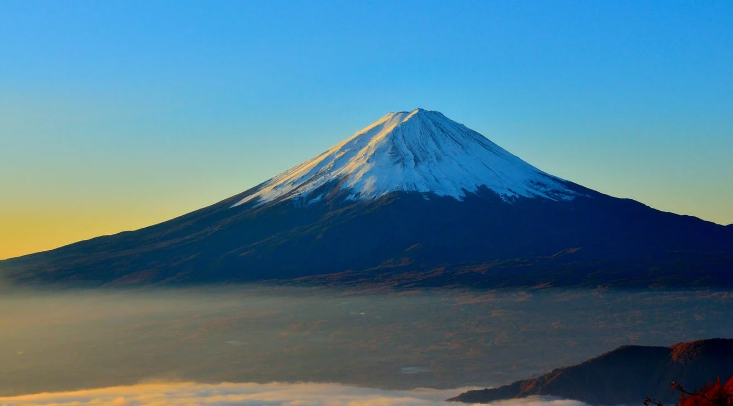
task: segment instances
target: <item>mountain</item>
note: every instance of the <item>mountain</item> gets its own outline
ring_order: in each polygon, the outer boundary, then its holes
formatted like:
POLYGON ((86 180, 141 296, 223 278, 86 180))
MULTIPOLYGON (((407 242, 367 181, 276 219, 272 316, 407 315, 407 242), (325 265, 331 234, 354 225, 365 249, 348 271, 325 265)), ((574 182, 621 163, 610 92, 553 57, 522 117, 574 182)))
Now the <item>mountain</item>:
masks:
POLYGON ((633 200, 614 198, 545 173, 518 158, 474 131, 436 112, 419 109, 389 114, 319 156, 242 193, 208 207, 147 228, 84 241, 53 250, 0 262, 0 274, 7 285, 57 284, 79 286, 225 283, 277 279, 300 283, 411 286, 476 286, 480 287, 552 285, 573 286, 710 286, 733 285, 733 229, 691 217, 657 211, 633 200))
POLYGON ((674 345, 670 347, 624 346, 577 365, 558 369, 537 378, 520 381, 499 388, 470 391, 448 400, 469 403, 487 403, 501 400, 538 395, 546 395, 575 400, 596 405, 640 404, 648 397, 660 400, 664 403, 673 404, 679 400, 680 393, 670 387, 670 382, 676 382, 689 391, 702 388, 706 383, 713 382, 719 377, 724 381, 733 374, 733 339, 709 339, 674 345))

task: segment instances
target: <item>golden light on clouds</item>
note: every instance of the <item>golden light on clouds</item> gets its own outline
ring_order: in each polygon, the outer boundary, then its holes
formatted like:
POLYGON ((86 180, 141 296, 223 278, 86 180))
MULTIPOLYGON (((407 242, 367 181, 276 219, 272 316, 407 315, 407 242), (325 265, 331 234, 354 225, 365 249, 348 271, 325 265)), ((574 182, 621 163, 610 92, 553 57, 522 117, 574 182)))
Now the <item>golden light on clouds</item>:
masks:
MULTIPOLYGON (((206 405, 229 406, 434 406, 455 404, 443 401, 471 388, 463 388, 447 390, 421 389, 402 391, 376 389, 329 383, 270 383, 266 384, 244 383, 200 384, 194 383, 153 383, 130 386, 123 386, 55 393, 46 393, 0 398, 0 406, 81 406, 86 405, 105 406, 185 406, 206 405)), ((495 402, 494 406, 586 406, 582 402, 538 397, 531 397, 525 399, 495 402)))

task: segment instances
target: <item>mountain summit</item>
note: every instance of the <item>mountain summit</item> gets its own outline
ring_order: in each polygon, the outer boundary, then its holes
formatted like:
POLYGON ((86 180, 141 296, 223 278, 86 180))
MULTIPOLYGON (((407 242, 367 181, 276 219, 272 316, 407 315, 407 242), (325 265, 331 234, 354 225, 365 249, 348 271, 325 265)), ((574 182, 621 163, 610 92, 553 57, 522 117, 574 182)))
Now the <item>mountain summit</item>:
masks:
POLYGON ((476 192, 481 186, 485 186, 507 200, 519 197, 540 197, 555 200, 570 199, 577 194, 564 186, 565 182, 533 167, 472 130, 447 118, 441 113, 417 108, 410 112, 397 112, 388 114, 322 154, 281 174, 263 184, 257 192, 239 201, 238 205, 254 200, 259 204, 288 199, 297 199, 307 202, 317 201, 336 190, 345 191, 348 199, 373 199, 395 192, 432 193, 439 196, 450 196, 460 200, 468 193, 476 192), (331 188, 321 188, 330 183, 331 188))
POLYGON ((691 217, 661 212, 629 199, 614 198, 540 171, 472 130, 434 111, 418 110, 388 114, 322 154, 236 196, 166 222, 135 231, 91 239, 53 250, 0 262, 0 282, 12 285, 104 286, 233 283, 266 280, 284 280, 315 284, 386 285, 397 287, 434 286, 472 286, 483 287, 553 285, 570 286, 733 286, 733 229, 691 217))

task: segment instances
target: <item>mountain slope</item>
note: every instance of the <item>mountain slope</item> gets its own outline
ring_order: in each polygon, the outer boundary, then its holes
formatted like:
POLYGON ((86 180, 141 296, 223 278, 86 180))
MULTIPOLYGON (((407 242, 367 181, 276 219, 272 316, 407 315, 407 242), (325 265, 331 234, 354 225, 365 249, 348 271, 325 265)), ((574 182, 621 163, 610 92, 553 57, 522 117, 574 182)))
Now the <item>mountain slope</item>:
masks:
POLYGON ((166 222, 132 232, 92 239, 50 251, 0 262, 0 275, 10 284, 52 283, 95 286, 101 285, 241 282, 268 279, 297 279, 312 283, 377 283, 397 286, 432 285, 510 286, 544 284, 578 286, 720 285, 733 283, 733 229, 690 217, 657 211, 632 200, 613 198, 542 172, 442 114, 418 109, 409 113, 391 113, 325 153, 254 188, 213 205, 166 222))
POLYGON ((540 377, 516 382, 499 388, 470 391, 448 400, 469 403, 485 403, 514 398, 520 398, 535 395, 546 395, 577 400, 592 404, 641 404, 647 396, 672 404, 678 400, 680 393, 670 388, 670 382, 675 382, 690 390, 700 387, 719 378, 724 380, 733 375, 733 339, 709 339, 663 347, 624 346, 577 365, 558 369, 540 377))

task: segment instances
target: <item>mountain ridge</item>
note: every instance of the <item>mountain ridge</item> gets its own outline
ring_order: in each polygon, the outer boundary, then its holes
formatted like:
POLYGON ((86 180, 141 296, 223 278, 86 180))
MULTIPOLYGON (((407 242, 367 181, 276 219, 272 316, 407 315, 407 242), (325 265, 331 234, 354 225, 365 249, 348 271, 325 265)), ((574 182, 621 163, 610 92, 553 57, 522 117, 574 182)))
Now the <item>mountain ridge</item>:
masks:
POLYGON ((719 377, 724 380, 733 374, 733 339, 714 338, 674 344, 668 347, 625 345, 576 365, 559 368, 537 378, 518 381, 498 388, 469 391, 447 400, 468 403, 487 403, 536 395, 551 396, 576 400, 595 405, 641 404, 647 396, 672 404, 679 399, 679 393, 669 387, 672 380, 688 389, 699 388, 719 377))

